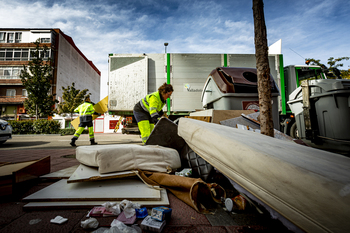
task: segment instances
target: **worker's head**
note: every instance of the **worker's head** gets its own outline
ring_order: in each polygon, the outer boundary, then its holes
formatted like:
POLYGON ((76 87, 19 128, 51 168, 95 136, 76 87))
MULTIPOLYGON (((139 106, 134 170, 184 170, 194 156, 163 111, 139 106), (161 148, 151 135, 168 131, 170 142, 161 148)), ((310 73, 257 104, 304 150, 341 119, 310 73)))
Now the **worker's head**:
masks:
POLYGON ((161 94, 164 100, 165 100, 170 97, 173 91, 173 88, 171 84, 164 83, 163 85, 158 88, 159 93, 161 94))
POLYGON ((86 96, 85 98, 85 102, 91 102, 90 97, 91 96, 86 96))

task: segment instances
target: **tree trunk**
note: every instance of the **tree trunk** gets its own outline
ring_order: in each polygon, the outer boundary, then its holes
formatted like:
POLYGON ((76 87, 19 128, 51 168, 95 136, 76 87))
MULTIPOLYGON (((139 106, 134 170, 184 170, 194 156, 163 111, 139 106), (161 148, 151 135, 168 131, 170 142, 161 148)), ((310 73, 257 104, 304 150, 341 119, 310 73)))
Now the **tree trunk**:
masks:
POLYGON ((39 119, 38 114, 38 105, 36 103, 35 107, 36 105, 36 120, 38 120, 39 119))
POLYGON ((263 0, 253 0, 253 9, 254 23, 255 39, 256 61, 258 81, 259 104, 260 114, 260 124, 261 134, 263 134, 274 137, 274 131, 272 115, 271 93, 270 72, 269 64, 268 59, 268 53, 267 38, 265 21, 264 16, 263 4, 263 0))

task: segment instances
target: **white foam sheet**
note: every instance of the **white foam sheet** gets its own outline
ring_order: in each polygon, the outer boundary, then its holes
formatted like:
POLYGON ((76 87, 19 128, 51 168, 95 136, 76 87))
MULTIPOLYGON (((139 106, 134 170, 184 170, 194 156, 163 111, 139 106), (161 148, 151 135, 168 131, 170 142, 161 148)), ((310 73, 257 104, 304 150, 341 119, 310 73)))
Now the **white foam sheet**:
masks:
POLYGON ((90 166, 98 167, 101 174, 111 172, 135 170, 139 169, 144 170, 158 172, 166 172, 168 167, 176 169, 181 167, 181 161, 178 153, 175 149, 153 145, 147 145, 145 146, 133 144, 119 144, 115 145, 105 145, 83 146, 76 147, 76 159, 81 163, 90 166))
POLYGON ((123 179, 108 180, 71 183, 67 183, 67 180, 61 180, 39 191, 24 198, 23 201, 120 201, 126 199, 131 201, 138 200, 154 200, 159 201, 161 198, 160 191, 149 187, 138 178, 135 179, 131 178, 125 178, 123 179))
POLYGON ((270 207, 299 228, 308 232, 350 232, 350 179, 350 158, 337 154, 277 139, 253 132, 181 117, 179 121, 178 133, 195 152, 225 175, 238 184, 262 202, 270 207))
MULTIPOLYGON (((54 208, 85 208, 97 206, 104 204, 107 201, 62 201, 58 202, 30 202, 22 207, 25 209, 44 209, 49 208, 47 209, 54 208)), ((160 192, 161 196, 161 200, 157 201, 158 200, 144 200, 132 201, 133 203, 137 203, 144 207, 165 206, 169 207, 170 203, 168 198, 167 191, 163 188, 160 192)))

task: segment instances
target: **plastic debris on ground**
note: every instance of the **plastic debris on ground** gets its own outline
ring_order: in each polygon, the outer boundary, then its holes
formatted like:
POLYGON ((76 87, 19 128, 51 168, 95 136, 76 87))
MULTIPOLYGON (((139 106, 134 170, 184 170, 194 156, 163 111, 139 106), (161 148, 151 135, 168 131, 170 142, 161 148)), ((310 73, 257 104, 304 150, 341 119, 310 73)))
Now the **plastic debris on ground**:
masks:
POLYGON ((129 224, 129 225, 134 223, 136 220, 136 214, 130 217, 131 218, 126 218, 125 213, 124 215, 124 210, 118 217, 118 218, 114 220, 117 220, 125 224, 129 224))
POLYGON ((68 219, 66 218, 61 217, 63 216, 56 216, 55 218, 50 220, 51 223, 61 224, 68 221, 68 219))
POLYGON ((99 223, 97 219, 95 218, 90 218, 88 219, 87 219, 81 222, 81 227, 85 229, 94 229, 98 227, 99 225, 99 223))
POLYGON ((231 212, 231 211, 235 209, 240 210, 245 210, 247 205, 247 202, 245 198, 241 195, 238 195, 233 198, 226 198, 225 201, 225 206, 227 210, 231 212))
POLYGON ((151 216, 147 216, 141 223, 141 229, 147 231, 158 232, 160 233, 163 229, 166 224, 166 220, 162 221, 162 222, 152 219, 151 216))
POLYGON ((172 208, 171 210, 171 208, 160 206, 162 207, 157 207, 153 208, 151 214, 151 218, 158 221, 162 221, 166 220, 169 221, 171 217, 172 208))
POLYGON ((188 177, 192 176, 192 169, 190 168, 187 168, 183 169, 183 170, 179 172, 175 172, 175 175, 180 176, 188 177))
POLYGON ((118 216, 121 212, 119 203, 107 202, 99 206, 97 206, 91 209, 89 213, 88 212, 87 217, 101 217, 118 216))
POLYGON ((127 200, 123 200, 120 204, 121 209, 123 209, 124 214, 126 218, 130 218, 134 216, 135 214, 136 216, 136 212, 135 209, 140 209, 140 204, 136 203, 132 203, 132 202, 127 200))
POLYGON ((139 218, 146 218, 144 217, 148 216, 148 212, 146 207, 142 207, 144 208, 136 209, 135 208, 136 213, 136 217, 139 218))

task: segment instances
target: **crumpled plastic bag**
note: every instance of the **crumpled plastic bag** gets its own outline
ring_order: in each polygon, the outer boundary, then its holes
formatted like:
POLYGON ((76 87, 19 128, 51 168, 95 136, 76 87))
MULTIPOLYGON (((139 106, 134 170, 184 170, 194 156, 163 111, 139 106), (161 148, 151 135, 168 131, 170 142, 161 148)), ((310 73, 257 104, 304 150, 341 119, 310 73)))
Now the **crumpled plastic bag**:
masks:
MULTIPOLYGON (((127 233, 139 233, 135 229, 126 225, 120 221, 116 219, 115 218, 111 224, 111 226, 110 230, 114 230, 118 229, 120 231, 109 231, 108 233, 112 233, 113 232, 118 233, 116 232, 120 233, 118 232, 127 233)), ((107 233, 105 230, 105 232, 103 233, 107 233)))
POLYGON ((99 224, 98 220, 95 218, 90 218, 88 219, 84 220, 86 221, 81 221, 81 227, 85 229, 93 228, 97 228, 99 224))
POLYGON ((130 218, 136 214, 135 208, 136 209, 141 209, 140 204, 136 203, 131 203, 133 202, 126 200, 122 200, 124 201, 120 202, 120 207, 123 209, 125 217, 128 218, 130 218))
POLYGON ((121 212, 120 205, 118 203, 112 202, 107 202, 101 205, 106 208, 106 211, 110 212, 116 215, 119 215, 121 212))

